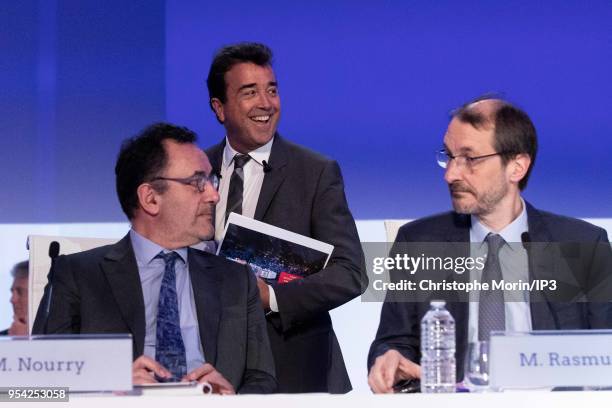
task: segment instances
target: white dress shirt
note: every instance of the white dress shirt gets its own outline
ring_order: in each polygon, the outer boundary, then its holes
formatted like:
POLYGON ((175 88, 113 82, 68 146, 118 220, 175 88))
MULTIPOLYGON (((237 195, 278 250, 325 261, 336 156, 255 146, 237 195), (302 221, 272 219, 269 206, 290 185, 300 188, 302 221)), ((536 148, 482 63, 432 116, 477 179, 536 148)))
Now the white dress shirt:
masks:
MULTIPOLYGON (((242 215, 252 218, 254 217, 256 208, 264 177, 263 161, 269 162, 269 158, 274 137, 269 142, 255 150, 248 153, 251 158, 243 167, 244 180, 243 187, 242 215)), ((233 159, 235 155, 241 154, 231 147, 229 141, 226 136, 226 141, 221 168, 221 178, 218 191, 220 199, 216 206, 215 219, 215 240, 220 241, 225 231, 225 213, 227 205, 228 192, 231 177, 234 170, 234 163, 233 159)))
MULTIPOLYGON (((503 281, 516 282, 520 281, 529 282, 528 255, 521 242, 521 234, 528 231, 528 221, 525 202, 521 197, 522 209, 520 214, 513 222, 497 233, 506 241, 500 249, 499 257, 503 281)), ((505 293, 505 319, 507 332, 525 332, 532 330, 531 316, 529 302, 529 295, 527 291, 520 292, 514 291, 512 301, 508 301, 509 294, 505 293), (516 295, 520 296, 521 300, 517 302, 516 295)), ((471 216, 472 223, 470 231, 471 253, 472 258, 485 255, 487 251, 487 245, 484 241, 488 233, 496 233, 480 222, 477 216, 471 216)), ((478 315, 479 309, 478 292, 470 292, 468 338, 470 343, 478 341, 478 315)), ((480 281, 483 270, 473 269, 470 273, 470 282, 474 279, 480 281)))
MULTIPOLYGON (((145 310, 145 329, 144 350, 143 354, 153 359, 156 357, 157 321, 159 297, 165 268, 165 262, 156 256, 161 252, 167 252, 167 250, 139 234, 131 228, 130 237, 138 269, 143 295, 145 310)), ((187 368, 188 373, 203 365, 206 360, 203 352, 193 290, 189 273, 188 256, 187 247, 174 250, 181 258, 175 263, 176 285, 179 315, 179 322, 181 334, 185 348, 187 368)))
MULTIPOLYGON (((255 150, 248 153, 251 158, 243 167, 243 172, 244 176, 243 185, 242 215, 247 217, 254 218, 255 213, 265 174, 263 167, 263 161, 269 162, 274 137, 269 142, 255 150)), ((233 159, 237 154, 241 154, 232 147, 226 136, 226 143, 223 152, 223 158, 221 168, 221 178, 218 191, 220 199, 216 206, 215 215, 215 240, 219 243, 225 232, 225 215, 227 204, 227 199, 231 176, 234 170, 234 163, 233 159)), ((274 291, 272 286, 268 285, 270 294, 270 309, 275 312, 279 312, 274 291)))

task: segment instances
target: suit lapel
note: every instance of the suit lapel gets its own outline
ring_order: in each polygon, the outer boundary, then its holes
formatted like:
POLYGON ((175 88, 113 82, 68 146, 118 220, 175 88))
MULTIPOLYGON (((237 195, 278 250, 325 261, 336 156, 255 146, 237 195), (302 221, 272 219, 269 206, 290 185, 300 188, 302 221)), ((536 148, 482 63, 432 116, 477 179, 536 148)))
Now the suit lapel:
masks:
POLYGON ((553 263, 553 253, 554 245, 551 245, 552 238, 548 229, 541 218, 541 214, 530 204, 526 203, 527 207, 528 222, 528 226, 531 243, 530 256, 529 275, 530 281, 537 279, 550 279, 554 278, 553 263))
MULTIPOLYGON (((528 256, 529 262, 529 281, 545 279, 544 280, 554 279, 554 260, 556 255, 554 253, 555 246, 551 245, 552 237, 542 218, 541 214, 532 206, 526 201, 528 221, 528 226, 531 243, 528 256)), ((530 292, 530 307, 532 326, 533 330, 550 330, 559 329, 558 324, 555 320, 553 311, 554 305, 546 298, 544 293, 536 292, 530 292)))
POLYGON ((286 143, 277 132, 272 146, 269 163, 272 170, 265 174, 261 190, 258 199, 254 218, 257 220, 263 220, 272 200, 278 189, 283 182, 286 176, 287 155, 288 153, 286 143))
MULTIPOLYGON (((470 256, 470 234, 471 220, 470 216, 453 213, 453 222, 451 226, 445 234, 449 247, 447 251, 453 257, 466 257, 470 256)), ((457 342, 458 361, 462 361, 467 348, 468 331, 469 303, 466 299, 459 299, 459 301, 449 305, 449 310, 456 320, 457 342)), ((459 280, 469 280, 469 273, 460 274, 459 280)))
POLYGON ((205 151, 207 155, 211 164, 213 172, 219 175, 221 174, 221 169, 223 158, 223 152, 225 145, 225 137, 219 144, 215 145, 205 151))
MULTIPOLYGON (((471 220, 470 216, 453 212, 452 226, 446 231, 446 238, 447 242, 452 242, 456 243, 459 242, 470 243, 470 236, 471 220)), ((469 251, 469 248, 466 249, 469 251)))
MULTIPOLYGON (((273 170, 265 174, 261 190, 258 199, 254 218, 258 220, 263 220, 273 198, 286 176, 285 168, 287 164, 287 142, 277 133, 274 138, 270 156, 269 165, 273 170)), ((209 159, 214 172, 221 175, 221 168, 223 160, 223 152, 226 143, 224 138, 220 143, 206 150, 209 159)))
POLYGON ((134 352, 134 356, 139 356, 143 354, 144 348, 145 326, 145 315, 143 295, 138 269, 132 247, 130 238, 128 233, 123 239, 113 246, 101 262, 101 267, 110 285, 112 293, 119 307, 121 315, 134 337, 135 348, 134 352))
POLYGON ((200 335, 206 362, 216 365, 217 349, 217 340, 221 311, 220 291, 221 289, 221 276, 217 275, 215 270, 202 252, 190 248, 188 254, 189 268, 189 272, 193 290, 200 335))
MULTIPOLYGON (((530 268, 529 275, 530 281, 537 280, 556 280, 558 293, 575 293, 577 297, 583 293, 581 287, 570 267, 560 245, 554 238, 546 225, 540 212, 528 203, 527 204, 529 231, 532 243, 530 254, 530 268)), ((530 306, 532 318, 532 327, 536 330, 544 330, 561 329, 564 325, 563 315, 559 313, 559 306, 563 307, 564 302, 572 301, 572 299, 564 299, 559 305, 557 300, 550 301, 546 291, 531 293, 531 301, 530 306)), ((574 303, 581 300, 573 299, 574 303)))

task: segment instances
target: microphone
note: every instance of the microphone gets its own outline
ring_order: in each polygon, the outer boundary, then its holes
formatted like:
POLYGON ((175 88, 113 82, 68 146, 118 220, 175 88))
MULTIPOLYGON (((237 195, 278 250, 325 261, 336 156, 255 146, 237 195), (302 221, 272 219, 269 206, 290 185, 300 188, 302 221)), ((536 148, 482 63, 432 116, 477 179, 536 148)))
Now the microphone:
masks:
POLYGON ((523 232, 521 235, 521 240, 523 247, 528 253, 529 254, 531 239, 529 232, 523 232))
POLYGON ((269 163, 265 160, 262 161, 263 169, 264 173, 268 173, 272 171, 273 170, 269 163))
POLYGON ((51 259, 53 264, 53 261, 54 263, 56 257, 59 255, 60 247, 59 243, 56 241, 52 241, 49 246, 49 256, 51 259))
MULTIPOLYGON (((535 279, 536 277, 534 268, 532 262, 532 245, 531 237, 528 231, 521 234, 521 240, 523 247, 527 253, 528 265, 528 269, 531 275, 535 279)), ((559 330, 560 329, 560 325, 558 317, 556 311, 550 301, 545 291, 541 291, 543 297, 547 305, 553 319, 556 329, 559 330)))

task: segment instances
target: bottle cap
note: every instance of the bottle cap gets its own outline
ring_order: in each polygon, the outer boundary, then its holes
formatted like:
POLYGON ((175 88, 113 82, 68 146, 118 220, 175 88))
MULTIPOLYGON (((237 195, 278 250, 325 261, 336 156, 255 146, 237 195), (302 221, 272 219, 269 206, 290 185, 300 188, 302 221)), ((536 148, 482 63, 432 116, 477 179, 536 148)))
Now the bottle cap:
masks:
POLYGON ((430 303, 431 307, 438 308, 442 308, 445 306, 446 302, 443 300, 432 300, 430 303))

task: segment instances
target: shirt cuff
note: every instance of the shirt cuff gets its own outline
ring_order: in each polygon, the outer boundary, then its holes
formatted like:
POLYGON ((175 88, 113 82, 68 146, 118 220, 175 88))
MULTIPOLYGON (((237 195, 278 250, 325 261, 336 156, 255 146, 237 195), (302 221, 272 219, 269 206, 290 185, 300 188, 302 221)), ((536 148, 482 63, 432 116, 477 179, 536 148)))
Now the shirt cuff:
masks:
POLYGON ((269 291, 269 302, 270 310, 273 312, 279 312, 278 306, 275 293, 273 287, 270 285, 268 285, 269 291))

